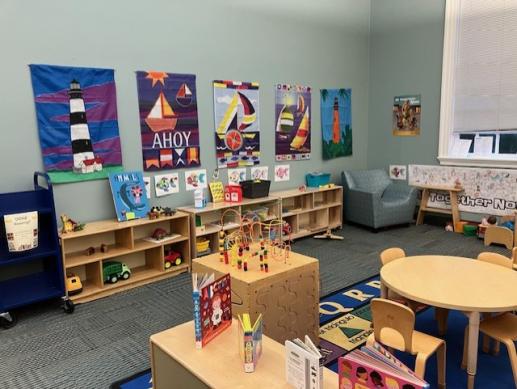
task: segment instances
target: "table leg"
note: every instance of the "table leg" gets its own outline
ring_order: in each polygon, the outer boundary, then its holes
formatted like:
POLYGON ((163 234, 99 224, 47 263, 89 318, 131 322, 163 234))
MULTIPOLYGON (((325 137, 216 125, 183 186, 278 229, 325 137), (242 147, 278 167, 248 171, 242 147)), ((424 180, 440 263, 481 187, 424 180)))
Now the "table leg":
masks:
POLYGON ((386 285, 381 281, 381 298, 387 299, 388 297, 388 289, 386 285))
POLYGON ((428 204, 429 194, 429 190, 427 189, 423 189, 422 194, 422 196, 418 213, 417 218, 416 225, 419 225, 423 223, 425 214, 425 210, 428 204))
POLYGON ((468 342, 467 370, 468 378, 468 389, 474 389, 474 382, 476 373, 477 365, 478 344, 479 332, 480 312, 471 312, 466 315, 469 317, 468 342))
POLYGON ((453 222, 453 227, 456 233, 457 232, 463 232, 456 230, 457 223, 460 221, 460 215, 458 207, 457 192, 453 191, 448 192, 450 195, 451 211, 453 222))

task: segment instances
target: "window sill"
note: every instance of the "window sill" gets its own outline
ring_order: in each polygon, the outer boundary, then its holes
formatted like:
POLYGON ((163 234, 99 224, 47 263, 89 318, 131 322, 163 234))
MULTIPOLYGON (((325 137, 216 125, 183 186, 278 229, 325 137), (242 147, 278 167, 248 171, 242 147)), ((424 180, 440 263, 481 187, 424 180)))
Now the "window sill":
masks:
POLYGON ((469 158, 452 157, 444 156, 439 156, 438 158, 440 165, 449 166, 461 166, 476 167, 499 168, 506 168, 517 169, 517 160, 498 159, 477 157, 469 158))

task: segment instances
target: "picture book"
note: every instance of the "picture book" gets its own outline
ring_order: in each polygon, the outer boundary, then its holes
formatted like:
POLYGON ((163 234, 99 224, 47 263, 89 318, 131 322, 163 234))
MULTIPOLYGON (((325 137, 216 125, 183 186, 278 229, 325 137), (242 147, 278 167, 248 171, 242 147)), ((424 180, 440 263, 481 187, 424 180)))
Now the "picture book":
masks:
POLYGON ((244 363, 244 372, 254 372, 258 361, 262 353, 262 341, 263 325, 262 314, 260 314, 253 325, 251 323, 250 315, 246 313, 242 315, 238 315, 239 323, 239 349, 240 355, 244 363))
POLYGON ((109 180, 116 211, 118 221, 124 221, 146 217, 149 210, 149 204, 146 192, 146 188, 142 172, 133 172, 110 173, 109 180))
POLYGON ((297 389, 323 389, 323 358, 321 354, 310 338, 306 335, 304 341, 297 339, 291 341, 285 340, 286 360, 286 378, 288 383, 297 389))
POLYGON ((416 376, 414 372, 396 358, 379 344, 375 343, 355 350, 343 357, 339 358, 338 366, 339 376, 339 387, 350 389, 373 389, 382 387, 389 389, 423 389, 430 388, 429 384, 416 376))
POLYGON ((209 342, 230 326, 232 321, 231 282, 231 278, 229 274, 223 276, 216 280, 214 275, 192 273, 194 312, 195 338, 196 348, 202 348, 209 342))

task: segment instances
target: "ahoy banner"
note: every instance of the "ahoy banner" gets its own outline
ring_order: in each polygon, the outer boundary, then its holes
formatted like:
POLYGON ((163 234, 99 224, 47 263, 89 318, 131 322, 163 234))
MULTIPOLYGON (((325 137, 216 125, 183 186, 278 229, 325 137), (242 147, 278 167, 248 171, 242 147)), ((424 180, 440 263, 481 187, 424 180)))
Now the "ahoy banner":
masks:
POLYGON ((219 168, 230 168, 252 166, 260 163, 260 127, 258 114, 259 110, 259 84, 255 82, 245 82, 217 80, 213 82, 214 94, 215 137, 217 162, 219 168))
POLYGON ((153 71, 138 71, 137 75, 140 121, 143 155, 143 169, 147 171, 155 171, 200 166, 199 133, 196 90, 195 83, 195 75, 169 73, 153 71))
MULTIPOLYGON (((448 185, 453 186, 458 182, 464 189, 458 196, 458 206, 461 211, 485 214, 504 215, 510 214, 517 209, 517 171, 512 169, 469 168, 463 167, 448 167, 424 165, 409 165, 409 184, 414 186, 423 185, 448 185)), ((431 192, 428 206, 445 209, 450 208, 450 201, 449 194, 445 192, 431 192)))
POLYGON ((311 88, 306 86, 279 84, 276 86, 275 103, 275 134, 276 156, 276 161, 305 160, 310 159, 311 147, 311 88))

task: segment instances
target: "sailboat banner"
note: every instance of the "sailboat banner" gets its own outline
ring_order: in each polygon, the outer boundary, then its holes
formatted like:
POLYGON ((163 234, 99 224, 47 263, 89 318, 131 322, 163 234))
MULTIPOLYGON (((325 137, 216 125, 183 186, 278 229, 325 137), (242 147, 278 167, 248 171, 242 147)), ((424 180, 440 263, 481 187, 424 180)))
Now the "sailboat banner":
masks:
POLYGON ((45 169, 55 184, 108 178, 109 173, 122 171, 122 159, 117 116, 116 93, 113 69, 106 69, 41 65, 30 65, 40 142, 45 169))
POLYGON ((278 84, 276 88, 275 101, 275 134, 276 156, 276 161, 303 160, 310 160, 311 146, 311 88, 306 86, 283 84, 278 84))
POLYGON ((156 171, 181 168, 187 168, 200 166, 199 135, 196 87, 195 85, 196 79, 195 75, 170 73, 154 71, 137 71, 137 80, 143 159, 143 170, 148 171, 156 171))
POLYGON ((245 82, 217 80, 213 82, 214 92, 215 137, 217 162, 219 168, 232 168, 258 165, 260 161, 260 127, 258 114, 259 108, 259 84, 255 82, 245 82))

